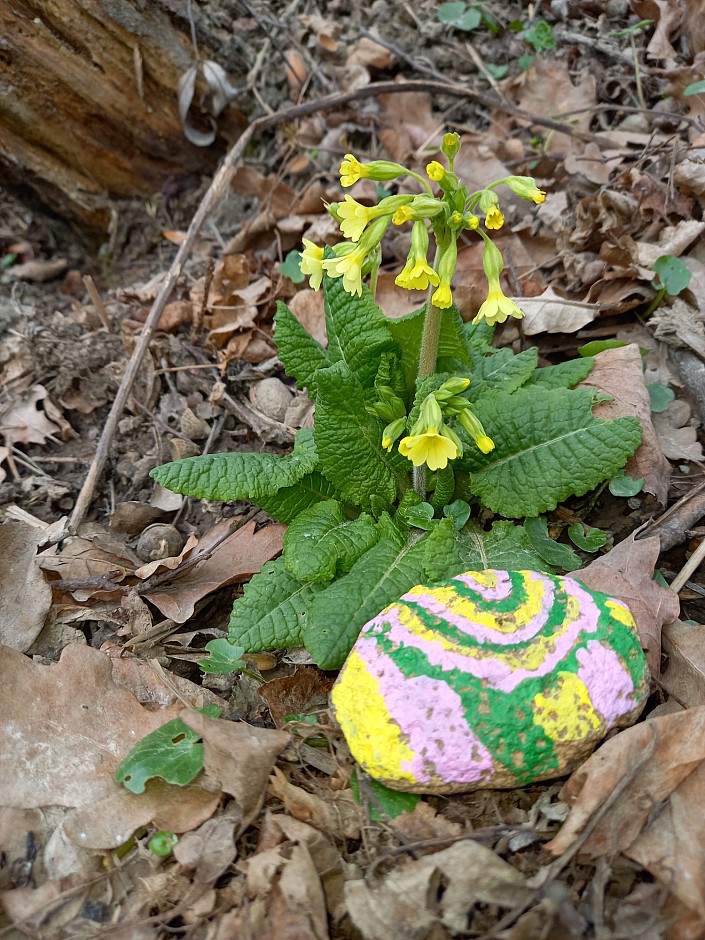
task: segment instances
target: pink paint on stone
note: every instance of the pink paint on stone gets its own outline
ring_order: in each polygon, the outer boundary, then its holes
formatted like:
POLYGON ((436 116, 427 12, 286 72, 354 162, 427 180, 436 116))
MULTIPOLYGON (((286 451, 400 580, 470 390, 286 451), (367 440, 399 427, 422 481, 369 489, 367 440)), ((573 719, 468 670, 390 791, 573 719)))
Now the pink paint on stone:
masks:
POLYGON ((472 572, 459 575, 452 579, 465 585, 476 592, 486 601, 499 601, 504 600, 511 595, 512 589, 512 584, 509 572, 496 570, 494 572, 497 576, 497 584, 495 588, 491 588, 478 582, 476 578, 472 572))
POLYGON ((531 670, 519 667, 521 650, 517 651, 515 663, 502 662, 486 654, 479 658, 444 649, 440 640, 430 640, 416 635, 400 620, 398 610, 390 608, 372 622, 384 631, 389 641, 400 647, 418 648, 427 657, 430 664, 446 671, 456 669, 487 681, 492 688, 507 693, 513 692, 523 681, 547 675, 568 655, 582 633, 595 633, 598 624, 599 611, 591 595, 576 582, 571 579, 564 579, 566 594, 576 597, 579 607, 579 615, 562 633, 554 637, 553 648, 544 658, 537 668, 531 670))
POLYGON ((429 590, 429 594, 408 594, 402 599, 417 605, 427 612, 445 621, 482 644, 487 643, 511 646, 528 641, 542 630, 545 625, 554 602, 554 582, 542 575, 537 573, 533 575, 532 580, 541 582, 543 587, 542 604, 541 611, 524 626, 509 633, 503 633, 472 621, 462 615, 452 611, 429 590))
POLYGON ((426 676, 406 677, 390 657, 383 653, 373 638, 359 637, 354 650, 366 664, 369 672, 377 680, 389 714, 402 731, 414 756, 411 760, 403 762, 401 770, 412 773, 418 782, 427 783, 434 774, 442 780, 454 783, 475 783, 492 773, 493 763, 490 752, 473 733, 467 724, 460 696, 444 682, 426 676))
POLYGON ((631 677, 614 650, 605 647, 596 640, 590 640, 586 647, 577 651, 576 657, 580 667, 577 672, 577 676, 586 686, 593 707, 611 724, 620 716, 635 709, 634 687, 631 677))

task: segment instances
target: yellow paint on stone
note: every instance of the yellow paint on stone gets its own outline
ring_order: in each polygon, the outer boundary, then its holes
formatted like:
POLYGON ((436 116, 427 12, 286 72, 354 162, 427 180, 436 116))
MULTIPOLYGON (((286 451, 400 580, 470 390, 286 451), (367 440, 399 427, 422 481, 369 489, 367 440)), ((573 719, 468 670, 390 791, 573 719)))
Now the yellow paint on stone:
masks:
POLYGON ((343 731, 355 759, 375 778, 402 780, 417 783, 416 777, 401 768, 403 763, 414 758, 414 753, 404 741, 400 729, 390 716, 379 688, 379 683, 370 673, 363 659, 354 650, 348 657, 344 670, 332 691, 331 696, 337 720, 343 731))
POLYGON ((602 721, 592 705, 586 684, 574 673, 560 672, 555 687, 546 694, 538 693, 534 698, 534 722, 541 727, 547 736, 554 742, 569 740, 581 740, 589 737, 591 732, 600 729, 602 721))
POLYGON ((609 610, 613 618, 636 633, 637 631, 635 622, 631 613, 626 606, 612 599, 607 599, 605 605, 609 610))

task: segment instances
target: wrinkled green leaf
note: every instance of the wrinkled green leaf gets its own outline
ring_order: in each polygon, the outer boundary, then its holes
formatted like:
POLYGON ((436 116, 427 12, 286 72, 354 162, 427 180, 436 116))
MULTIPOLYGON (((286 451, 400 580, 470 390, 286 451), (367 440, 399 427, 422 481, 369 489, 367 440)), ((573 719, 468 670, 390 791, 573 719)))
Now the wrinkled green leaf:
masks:
MULTIPOLYGON (((389 329, 401 353, 401 365, 406 381, 407 393, 414 393, 425 314, 425 307, 403 317, 388 320, 389 329)), ((461 366, 470 366, 472 362, 469 347, 458 311, 454 306, 440 312, 441 320, 437 359, 438 363, 438 371, 446 371, 446 366, 452 367, 453 374, 457 374, 456 363, 461 366)))
POLYGON ((302 645, 302 628, 313 598, 325 585, 321 582, 302 582, 285 570, 283 557, 266 564, 244 587, 244 595, 234 601, 229 623, 229 642, 242 646, 248 652, 294 647, 302 645))
POLYGON ((594 366, 595 360, 591 355, 584 358, 570 360, 556 365, 538 368, 529 379, 526 385, 537 385, 543 388, 572 388, 585 379, 594 366))
POLYGON ((334 500, 327 500, 316 505, 300 514, 289 527, 284 537, 283 561, 288 572, 302 581, 330 581, 338 574, 347 573, 358 558, 373 546, 379 537, 379 531, 372 517, 363 512, 356 520, 345 520, 341 504, 334 500))
POLYGON ((636 418, 626 417, 608 421, 597 420, 592 414, 593 396, 589 390, 581 389, 570 390, 531 387, 521 389, 511 395, 499 390, 483 396, 474 404, 475 411, 496 448, 487 455, 481 454, 465 436, 466 451, 457 463, 471 474, 467 488, 484 506, 499 514, 509 517, 534 516, 551 509, 570 495, 582 495, 616 473, 636 449, 641 439, 641 426, 636 418))
POLYGON ((275 330, 274 335, 279 357, 284 365, 287 374, 296 380, 300 388, 308 388, 311 397, 316 398, 316 374, 319 369, 329 367, 330 361, 327 351, 309 334, 283 302, 279 301, 274 321, 275 330))
POLYGON ((259 498, 276 493, 280 488, 291 486, 315 469, 317 462, 316 451, 311 430, 304 429, 298 432, 292 453, 286 456, 261 453, 235 453, 210 455, 182 459, 154 469, 150 474, 159 484, 170 490, 192 497, 226 501, 249 499, 259 503, 259 498))
POLYGON ((319 471, 314 471, 304 476, 296 483, 288 487, 283 487, 273 494, 268 496, 259 495, 257 499, 258 505, 274 519, 279 522, 287 525, 294 521, 301 512, 324 500, 334 498, 338 495, 333 485, 319 471))
POLYGON ((380 421, 366 412, 363 389, 344 362, 318 372, 318 396, 315 423, 315 441, 322 472, 346 501, 365 510, 377 513, 383 508, 391 506, 397 495, 397 475, 401 462, 406 463, 394 450, 390 455, 381 447, 382 425, 380 421))

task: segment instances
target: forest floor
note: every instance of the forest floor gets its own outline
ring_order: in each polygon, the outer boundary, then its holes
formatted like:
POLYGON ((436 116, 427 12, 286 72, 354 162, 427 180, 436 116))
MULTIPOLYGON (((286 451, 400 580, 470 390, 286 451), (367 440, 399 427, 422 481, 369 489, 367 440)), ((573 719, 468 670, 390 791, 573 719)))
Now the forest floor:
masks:
MULTIPOLYGON (((134 381, 125 387, 130 357, 210 179, 171 181, 152 200, 116 203, 113 231, 100 247, 16 191, 0 195, 0 512, 2 519, 0 713, 8 717, 0 761, 4 789, 0 817, 0 937, 145 937, 412 940, 452 938, 648 940, 705 937, 705 734, 705 575, 692 565, 679 576, 705 535, 702 425, 705 420, 705 88, 705 31, 697 2, 559 0, 550 3, 327 2, 254 3, 232 27, 248 39, 240 70, 255 117, 337 93, 351 93, 341 106, 282 121, 252 140, 236 167, 232 188, 199 232, 134 381), (645 484, 629 498, 602 490, 565 503, 549 516, 549 533, 565 543, 565 528, 577 520, 606 532, 605 558, 636 531, 661 539, 645 553, 635 548, 620 570, 652 607, 654 689, 641 724, 619 736, 610 767, 579 769, 566 789, 564 779, 510 791, 489 790, 398 805, 364 779, 351 783, 354 763, 326 705, 335 675, 319 671, 303 649, 251 655, 247 674, 208 675, 198 668, 207 641, 227 635, 229 608, 250 576, 281 551, 281 528, 250 504, 187 499, 156 486, 148 472, 168 460, 229 450, 288 452, 297 430, 312 423, 312 404, 284 373, 271 336, 276 301, 284 300, 313 335, 325 342, 322 299, 300 277, 293 255, 304 238, 333 244, 340 233, 322 203, 342 199, 337 170, 343 155, 398 161, 422 173, 449 129, 463 137, 458 171, 474 188, 509 174, 532 175, 548 196, 540 207, 514 201, 496 241, 506 260, 506 287, 527 316, 498 330, 495 342, 518 352, 535 344, 543 365, 574 358, 585 344, 616 339, 604 370, 619 414, 637 414, 649 434, 631 469, 645 484), (153 780, 138 798, 114 782, 115 767, 139 738, 190 708, 216 705, 230 722, 203 721, 207 777, 185 788, 153 780), (89 488, 84 485, 119 389, 129 394, 109 443, 108 463, 89 488), (654 563, 663 588, 676 580, 682 619, 661 633, 669 605, 651 590, 654 563), (172 853, 160 857, 148 846, 160 829, 180 834, 172 853), (427 83, 411 92, 367 93, 379 81, 427 83)), ((407 233, 386 237, 377 300, 388 315, 401 316, 421 305, 393 283, 410 247, 407 233)), ((484 299, 481 248, 469 240, 460 250, 453 292, 464 319, 471 319, 484 299)), ((353 191, 358 201, 379 196, 366 180, 353 191)))

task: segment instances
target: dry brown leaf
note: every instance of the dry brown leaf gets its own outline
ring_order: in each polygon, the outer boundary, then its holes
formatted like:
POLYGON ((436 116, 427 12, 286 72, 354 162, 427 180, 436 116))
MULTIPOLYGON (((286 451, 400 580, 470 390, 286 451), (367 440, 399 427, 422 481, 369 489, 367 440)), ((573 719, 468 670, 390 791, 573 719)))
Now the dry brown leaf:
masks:
POLYGON ((314 291, 308 288, 298 291, 288 304, 289 308, 299 322, 322 346, 327 347, 327 340, 323 296, 321 291, 314 291))
POLYGON ((637 263, 647 270, 645 279, 653 280, 652 265, 663 255, 680 256, 705 230, 705 222, 688 219, 683 219, 674 226, 664 227, 659 234, 659 239, 657 244, 641 241, 637 244, 636 257, 637 263))
POLYGON ((334 681, 331 677, 323 675, 317 668, 301 666, 296 668, 293 674, 268 681, 259 688, 259 694, 267 702, 273 721, 278 728, 284 726, 286 717, 292 715, 302 715, 327 707, 328 696, 334 681))
POLYGON ((407 842, 421 842, 429 840, 450 839, 458 838, 464 829, 460 823, 451 820, 440 814, 428 802, 420 801, 411 812, 402 813, 394 819, 394 830, 407 842))
POLYGON ((135 829, 159 817, 172 831, 186 831, 210 816, 219 801, 219 794, 208 793, 197 785, 185 789, 151 781, 143 795, 133 795, 114 782, 115 770, 137 741, 177 715, 179 708, 151 712, 142 707, 133 695, 112 682, 112 663, 106 655, 86 646, 74 644, 65 649, 58 664, 42 666, 5 646, 0 657, 0 710, 4 721, 0 736, 0 805, 29 809, 60 805, 71 810, 63 823, 67 836, 80 847, 100 849, 116 847, 126 841, 135 829))
POLYGON ((67 259, 58 258, 49 260, 33 260, 15 265, 7 271, 6 277, 10 279, 30 281, 41 283, 54 279, 64 272, 70 266, 67 259))
POLYGON ((235 844, 239 823, 237 807, 230 803, 217 817, 206 820, 198 829, 185 834, 175 846, 173 852, 175 858, 182 867, 194 870, 194 885, 203 891, 203 886, 211 884, 228 868, 237 856, 235 844))
POLYGON ((0 556, 4 560, 0 576, 0 643, 22 652, 28 650, 41 632, 52 602, 52 591, 39 566, 36 555, 37 546, 45 541, 45 531, 22 522, 9 520, 0 527, 0 556))
POLYGON ((427 292, 406 290, 398 287, 395 283, 395 274, 391 272, 381 272, 378 276, 375 300, 388 318, 399 318, 418 310, 426 303, 427 292))
POLYGON ((612 803, 579 849, 589 857, 614 856, 620 851, 642 864, 705 922, 705 817, 701 811, 705 794, 705 706, 651 719, 624 731, 604 744, 570 779, 561 792, 562 798, 572 805, 571 812, 559 835, 544 847, 557 856, 571 847, 597 812, 608 802, 612 803))
POLYGON ((151 710, 169 707, 187 701, 194 709, 215 704, 227 714, 231 711, 227 702, 214 692, 183 677, 173 673, 168 673, 168 684, 163 679, 152 663, 141 658, 127 654, 123 646, 107 643, 100 649, 109 656, 112 662, 112 679, 116 685, 131 692, 139 702, 151 710))
POLYGON ((239 807, 238 834, 244 830, 254 817, 263 803, 268 779, 277 757, 290 741, 289 733, 274 730, 253 727, 242 722, 238 723, 209 718, 199 712, 185 709, 180 716, 191 729, 203 737, 204 745, 204 764, 206 773, 211 780, 217 783, 218 788, 234 797, 239 807))
POLYGON ((677 620, 663 628, 663 648, 668 657, 668 667, 662 677, 663 685, 671 695, 676 697, 680 702, 689 707, 705 705, 705 628, 701 625, 677 620))
POLYGON ((600 591, 624 602, 633 614, 637 627, 641 644, 645 651, 653 675, 658 676, 660 669, 661 632, 663 624, 672 622, 678 616, 680 607, 678 597, 671 590, 661 587, 653 578, 654 568, 660 554, 660 541, 656 536, 635 541, 633 533, 607 553, 592 562, 577 575, 580 581, 593 590, 600 591))
POLYGON ((19 443, 30 443, 43 444, 47 439, 56 440, 54 436, 59 433, 59 428, 47 418, 45 412, 38 407, 40 402, 47 397, 47 390, 41 385, 35 385, 20 394, 15 401, 0 417, 0 433, 4 436, 7 446, 19 443))
POLYGON ((364 880, 349 880, 345 886, 345 898, 348 912, 355 926, 367 940, 425 940, 439 920, 448 931, 467 932, 467 912, 477 902, 511 909, 529 901, 533 895, 522 875, 488 848, 470 840, 459 842, 444 850, 395 868, 380 880, 369 886, 364 880), (444 890, 441 896, 437 895, 438 877, 443 876, 444 890))
POLYGON ((578 387, 587 387, 609 394, 614 401, 599 403, 594 410, 595 417, 610 420, 625 416, 637 417, 642 427, 642 443, 624 468, 626 473, 634 479, 644 478, 644 490, 653 495, 665 506, 669 489, 671 468, 661 449, 652 423, 650 401, 644 378, 641 351, 635 343, 625 346, 600 352, 595 358, 595 366, 588 376, 578 387))
POLYGON ((384 46, 368 37, 360 37, 350 48, 348 55, 348 63, 368 68, 383 70, 391 68, 395 60, 393 53, 384 46))
MULTIPOLYGON (((381 126, 379 136, 391 160, 408 166, 410 161, 416 164, 416 155, 419 148, 426 147, 431 140, 435 143, 445 128, 443 122, 433 110, 431 95, 425 92, 414 92, 400 96, 395 94, 379 96, 378 100, 381 111, 381 126)), ((428 161, 426 152, 422 157, 424 164, 428 161)))
MULTIPOLYGON (((586 71, 581 72, 575 85, 566 62, 555 57, 536 57, 525 84, 521 86, 516 101, 522 109, 532 115, 555 119, 560 115, 570 115, 564 119, 570 123, 570 128, 588 132, 596 100, 596 77, 586 71)), ((577 149, 582 153, 583 145, 566 134, 550 134, 545 145, 550 155, 566 155, 577 149)), ((545 128, 536 128, 542 136, 547 136, 545 128)))
POLYGON ((689 424, 691 413, 687 402, 680 400, 670 402, 665 412, 653 415, 653 425, 660 446, 664 453, 669 459, 678 461, 689 460, 696 462, 703 461, 703 451, 702 446, 698 439, 696 428, 689 424))
MULTIPOLYGON (((142 596, 156 606, 164 616, 178 623, 183 623, 193 615, 196 603, 202 598, 226 585, 245 580, 258 572, 263 564, 280 554, 285 527, 280 525, 269 525, 255 532, 255 522, 251 521, 214 547, 209 557, 196 564, 167 584, 146 592, 142 596)), ((200 551, 207 551, 202 541, 200 551)))
POLYGON ((522 324, 524 334, 533 335, 543 332, 555 332, 570 333, 575 332, 594 320, 599 314, 601 305, 579 302, 567 301, 559 296, 551 287, 547 287, 540 296, 515 298, 525 315, 522 324))
MULTIPOLYGON (((656 27, 647 47, 647 57, 652 59, 663 60, 663 65, 667 70, 677 65, 677 55, 670 41, 670 37, 676 33, 681 23, 684 11, 680 2, 672 0, 631 0, 631 6, 634 13, 642 20, 647 19, 656 23, 656 27)), ((700 8, 699 14, 703 13, 700 8)))
POLYGON ((307 824, 336 839, 358 839, 363 821, 363 815, 359 804, 355 802, 351 790, 328 791, 325 799, 290 783, 285 776, 278 768, 274 768, 273 774, 270 780, 270 793, 284 803, 287 813, 295 819, 307 824))

